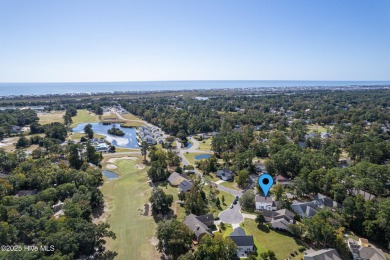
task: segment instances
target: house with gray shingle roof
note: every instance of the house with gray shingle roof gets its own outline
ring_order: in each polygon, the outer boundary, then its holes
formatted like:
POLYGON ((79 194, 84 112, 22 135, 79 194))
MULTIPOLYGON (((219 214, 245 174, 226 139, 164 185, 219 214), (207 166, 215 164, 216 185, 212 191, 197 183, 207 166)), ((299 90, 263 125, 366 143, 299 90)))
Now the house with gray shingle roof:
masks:
POLYGON ((178 185, 179 192, 186 192, 190 190, 193 185, 191 182, 185 179, 178 185))
POLYGON ((246 235, 246 233, 244 229, 240 227, 238 227, 234 229, 234 230, 229 236, 237 246, 237 256, 240 257, 247 257, 247 254, 254 251, 254 240, 252 235, 246 235))
POLYGON ((312 249, 306 250, 304 256, 304 260, 342 260, 337 250, 332 248, 328 249, 324 249, 318 250, 317 251, 312 249))
POLYGON ((205 217, 204 215, 200 216, 197 216, 193 214, 190 214, 185 218, 183 222, 190 230, 194 232, 195 236, 194 238, 198 243, 202 237, 207 234, 212 235, 212 230, 207 226, 211 226, 214 222, 214 218, 211 222, 210 217, 210 216, 205 217))
POLYGON ((386 260, 386 258, 382 250, 374 247, 370 247, 359 245, 358 242, 352 239, 348 239, 348 246, 353 256, 353 260, 386 260))

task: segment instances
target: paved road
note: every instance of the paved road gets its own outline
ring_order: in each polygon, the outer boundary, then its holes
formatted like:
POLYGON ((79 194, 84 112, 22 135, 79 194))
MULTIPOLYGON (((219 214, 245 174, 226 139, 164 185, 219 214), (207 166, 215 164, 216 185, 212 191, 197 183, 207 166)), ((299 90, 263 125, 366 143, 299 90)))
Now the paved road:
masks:
POLYGON ((241 212, 241 208, 238 201, 238 203, 231 209, 229 208, 219 213, 219 217, 222 222, 230 224, 238 224, 244 221, 244 218, 241 212))
POLYGON ((243 191, 240 191, 229 188, 222 185, 217 184, 217 189, 227 192, 235 196, 237 196, 241 197, 243 193, 243 191))
POLYGON ((252 214, 242 213, 243 217, 246 218, 255 220, 256 219, 256 215, 252 214))

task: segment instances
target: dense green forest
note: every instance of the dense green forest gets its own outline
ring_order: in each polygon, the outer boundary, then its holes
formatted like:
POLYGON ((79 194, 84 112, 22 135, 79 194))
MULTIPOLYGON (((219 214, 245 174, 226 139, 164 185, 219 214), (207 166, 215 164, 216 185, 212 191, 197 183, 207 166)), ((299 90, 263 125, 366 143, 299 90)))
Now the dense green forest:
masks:
MULTIPOLYGON (((89 164, 99 165, 101 158, 89 144, 63 144, 76 109, 86 109, 101 114, 103 106, 120 105, 131 113, 161 128, 168 134, 186 141, 188 136, 203 133, 212 136, 211 148, 214 153, 212 157, 196 162, 196 167, 206 175, 215 173, 219 169, 229 167, 236 175, 235 181, 241 189, 249 189, 251 182, 248 176, 258 174, 256 167, 261 158, 265 163, 266 171, 272 175, 280 175, 291 180, 291 187, 273 190, 283 208, 290 208, 291 200, 287 199, 286 192, 292 193, 299 198, 308 200, 318 193, 324 194, 339 203, 340 207, 334 211, 323 209, 312 218, 300 219, 298 223, 291 226, 291 234, 315 248, 336 247, 346 260, 349 256, 343 236, 345 230, 350 230, 390 250, 390 116, 389 89, 341 91, 301 91, 285 93, 270 93, 254 95, 213 95, 204 101, 187 96, 156 96, 112 99, 105 97, 98 100, 90 99, 70 102, 46 104, 47 110, 66 109, 64 123, 38 124, 35 111, 18 109, 3 116, 0 126, 3 136, 9 136, 11 127, 30 125, 32 133, 43 133, 44 137, 29 138, 21 136, 16 146, 21 149, 37 143, 39 147, 29 157, 21 150, 11 153, 0 152, 0 171, 10 177, 1 180, 0 209, 1 237, 3 244, 27 244, 46 245, 60 237, 70 242, 60 244, 54 254, 71 258, 94 254, 105 254, 103 236, 115 237, 104 225, 92 225, 91 214, 102 205, 102 197, 98 189, 102 178, 99 168, 89 164), (64 201, 64 217, 55 220, 51 206, 64 201), (38 194, 31 196, 13 197, 20 190, 36 190, 38 194), (89 241, 80 244, 80 240, 89 241)), ((150 157, 150 167, 147 173, 151 181, 165 181, 169 175, 168 168, 175 168, 178 173, 182 171, 179 157, 169 145, 167 150, 144 146, 141 155, 150 157)), ((204 193, 202 183, 195 179, 193 189, 181 198, 185 203, 185 213, 203 214, 209 211, 209 202, 204 193)), ((153 213, 165 214, 172 203, 172 198, 161 190, 156 190, 151 199, 153 213)), ((179 226, 182 233, 189 233, 175 221, 158 224, 161 230, 179 226)), ((54 257, 53 252, 31 252, 40 256, 54 257)), ((159 247, 164 251, 161 241, 170 237, 161 236, 159 247)), ((192 255, 184 250, 182 257, 192 255)), ((190 242, 186 240, 185 248, 189 247, 190 242)))

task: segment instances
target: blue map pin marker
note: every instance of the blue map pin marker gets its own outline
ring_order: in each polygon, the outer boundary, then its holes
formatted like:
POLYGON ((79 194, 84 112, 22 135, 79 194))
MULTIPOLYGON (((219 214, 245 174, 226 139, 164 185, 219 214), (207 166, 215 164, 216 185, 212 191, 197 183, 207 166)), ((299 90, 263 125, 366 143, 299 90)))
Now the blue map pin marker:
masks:
POLYGON ((273 184, 273 178, 269 174, 265 173, 261 175, 258 180, 259 185, 261 188, 263 192, 265 197, 266 197, 269 191, 273 184))

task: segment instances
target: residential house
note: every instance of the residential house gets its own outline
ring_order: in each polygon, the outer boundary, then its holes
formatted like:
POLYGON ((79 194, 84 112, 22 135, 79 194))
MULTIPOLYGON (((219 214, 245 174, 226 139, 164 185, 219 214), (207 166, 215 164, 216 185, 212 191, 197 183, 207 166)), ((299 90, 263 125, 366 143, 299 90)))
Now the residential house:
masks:
POLYGON ((58 203, 52 206, 54 212, 57 212, 63 209, 64 203, 60 201, 58 203))
POLYGON ((368 239, 363 238, 359 238, 358 243, 361 247, 362 246, 369 247, 369 244, 368 239))
POLYGON ((352 195, 356 196, 359 195, 363 196, 363 197, 365 200, 366 201, 370 200, 371 201, 375 199, 376 197, 373 195, 369 193, 362 190, 359 190, 355 189, 353 190, 352 191, 352 195))
POLYGON ((0 173, 0 179, 8 179, 9 177, 9 175, 2 173, 0 173))
POLYGON ((358 242, 352 239, 348 239, 348 246, 353 256, 353 260, 386 260, 386 258, 382 250, 374 247, 369 247, 368 243, 369 242, 364 239, 363 240, 358 242))
POLYGON ((317 135, 316 134, 315 132, 311 132, 311 133, 305 135, 305 139, 307 139, 305 140, 313 138, 317 135))
POLYGON ((185 178, 183 176, 176 172, 174 172, 169 176, 168 181, 170 185, 175 187, 179 185, 184 179, 185 181, 185 178))
POLYGON ((254 252, 255 249, 254 244, 254 240, 252 235, 246 235, 246 233, 244 229, 240 227, 238 227, 234 229, 234 230, 229 236, 237 246, 237 256, 240 257, 247 257, 247 253, 254 252))
POLYGON ((194 232, 194 241, 199 242, 202 237, 207 234, 212 235, 212 231, 209 227, 213 225, 214 223, 214 219, 212 215, 212 214, 197 216, 193 214, 190 214, 185 218, 183 222, 188 228, 194 232))
POLYGON ((332 248, 328 249, 314 250, 312 249, 306 250, 304 254, 304 260, 342 260, 337 250, 332 248))
POLYGON ((319 208, 321 209, 326 207, 334 209, 339 208, 342 206, 325 195, 323 195, 318 193, 314 198, 314 200, 309 202, 301 202, 294 200, 291 206, 291 207, 294 212, 302 217, 307 217, 309 218, 314 216, 319 208))
POLYGON ((234 173, 228 168, 224 168, 226 169, 219 170, 217 171, 216 176, 217 178, 218 176, 221 180, 228 181, 233 181, 234 177, 234 173))
POLYGON ((12 134, 19 134, 23 132, 22 128, 19 126, 15 125, 11 127, 10 132, 12 134))
POLYGON ((191 182, 185 179, 178 185, 179 192, 186 192, 190 190, 193 185, 191 182))
POLYGON ((284 185, 282 186, 287 186, 291 185, 291 179, 285 177, 281 175, 276 175, 274 178, 274 183, 284 185))
POLYGON ((276 206, 275 202, 272 197, 266 197, 258 195, 256 195, 255 200, 255 206, 256 210, 277 210, 277 206, 276 206))
POLYGON ((261 173, 261 172, 265 172, 266 170, 265 164, 260 162, 256 164, 255 168, 256 172, 261 173))
POLYGON ((291 203, 291 208, 294 212, 302 217, 306 217, 309 218, 314 216, 317 212, 318 206, 314 201, 308 202, 301 202, 294 200, 292 204, 291 203))
POLYGON ((36 189, 32 190, 20 190, 16 193, 15 197, 19 197, 17 198, 27 196, 34 195, 38 193, 36 189))
POLYGON ((276 229, 289 231, 289 225, 294 224, 295 222, 294 215, 295 217, 294 213, 286 209, 283 209, 275 211, 263 210, 263 214, 266 222, 268 222, 271 224, 272 228, 276 229))
POLYGON ((100 143, 96 145, 95 148, 97 152, 108 152, 109 150, 109 148, 107 144, 103 143, 100 143))
POLYGON ((329 133, 325 132, 324 132, 322 133, 321 134, 321 138, 323 139, 327 139, 331 138, 331 135, 329 133))

